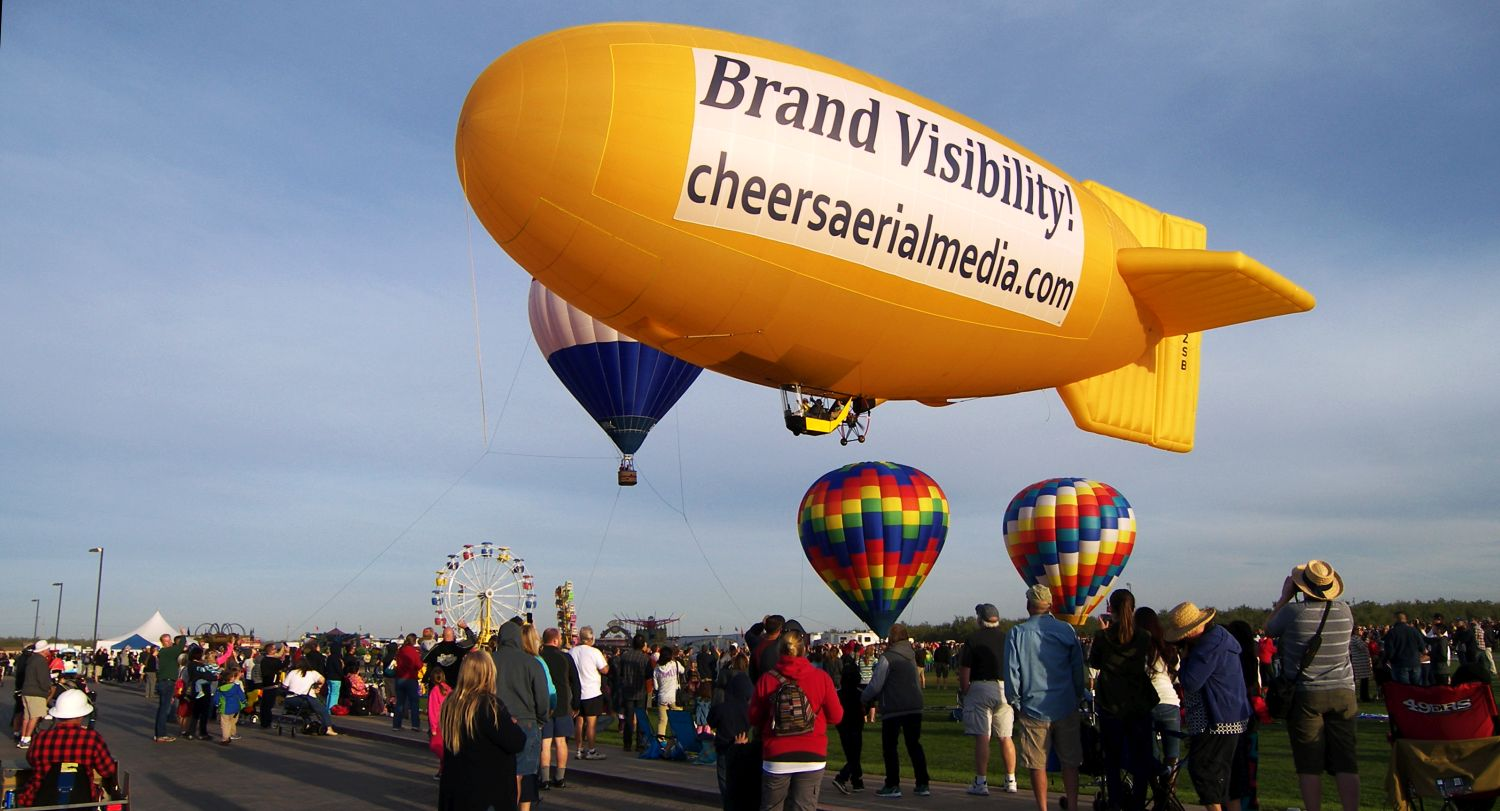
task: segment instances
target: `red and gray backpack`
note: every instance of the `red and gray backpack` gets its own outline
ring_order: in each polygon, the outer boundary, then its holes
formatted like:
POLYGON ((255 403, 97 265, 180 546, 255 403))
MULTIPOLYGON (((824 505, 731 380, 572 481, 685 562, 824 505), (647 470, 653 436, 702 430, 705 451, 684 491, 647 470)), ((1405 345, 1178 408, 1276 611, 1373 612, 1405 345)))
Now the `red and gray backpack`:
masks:
POLYGON ((777 679, 779 684, 770 697, 771 709, 771 733, 778 736, 790 736, 807 734, 813 731, 815 724, 815 712, 805 692, 796 681, 788 679, 777 670, 773 669, 768 672, 777 679))

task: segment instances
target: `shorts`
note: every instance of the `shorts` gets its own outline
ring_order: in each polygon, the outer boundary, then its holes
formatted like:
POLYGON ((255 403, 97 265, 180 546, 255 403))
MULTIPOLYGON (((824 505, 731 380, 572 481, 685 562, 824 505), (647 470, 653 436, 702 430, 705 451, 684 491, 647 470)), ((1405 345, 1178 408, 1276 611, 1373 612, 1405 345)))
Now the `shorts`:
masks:
POLYGON ((557 738, 569 738, 573 736, 575 724, 571 716, 564 715, 560 717, 551 718, 544 722, 541 728, 541 737, 543 741, 557 738))
POLYGON ((48 702, 46 696, 37 696, 23 695, 22 697, 24 716, 26 720, 40 720, 45 717, 48 711, 48 702))
POLYGON ((1045 770, 1047 766, 1047 757, 1049 749, 1055 752, 1060 766, 1064 768, 1078 768, 1083 761, 1080 727, 1080 714, 1075 710, 1065 717, 1054 721, 1038 719, 1022 714, 1019 719, 1019 733, 1015 736, 1020 763, 1023 768, 1045 770))
POLYGON ((1357 773, 1355 722, 1359 711, 1354 690, 1339 689, 1324 691, 1306 691, 1299 694, 1286 720, 1296 773, 1302 775, 1357 773))
POLYGON ((968 693, 964 696, 962 714, 963 728, 966 735, 989 737, 992 733, 997 738, 1009 738, 1013 735, 1014 709, 1005 701, 999 681, 981 681, 971 683, 968 693))
POLYGON ((541 746, 542 740, 539 727, 532 724, 520 724, 521 728, 525 732, 526 740, 523 750, 516 755, 516 774, 521 776, 528 775, 535 775, 540 768, 541 746))
POLYGON ((1199 796, 1199 802, 1206 805, 1226 803, 1230 795, 1229 787, 1231 768, 1242 734, 1204 734, 1193 735, 1189 741, 1188 768, 1189 776, 1195 790, 1199 796))
POLYGON ((584 717, 593 717, 604 715, 606 711, 604 696, 600 695, 595 697, 581 700, 580 705, 580 715, 584 717))

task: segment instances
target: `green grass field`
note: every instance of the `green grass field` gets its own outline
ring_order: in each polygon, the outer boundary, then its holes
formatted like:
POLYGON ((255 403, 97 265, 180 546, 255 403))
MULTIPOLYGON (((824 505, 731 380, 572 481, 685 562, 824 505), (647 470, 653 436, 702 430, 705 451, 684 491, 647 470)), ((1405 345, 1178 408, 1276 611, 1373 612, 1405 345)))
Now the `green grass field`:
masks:
MULTIPOLYGON (((946 689, 930 686, 925 690, 927 711, 923 720, 922 741, 933 781, 968 784, 973 778, 973 743, 963 732, 960 723, 947 720, 946 709, 956 703, 955 679, 950 678, 946 689)), ((1280 723, 1261 728, 1259 735, 1259 800, 1262 808, 1277 809, 1301 807, 1286 729, 1280 723)), ((1361 808, 1389 807, 1385 800, 1384 781, 1389 751, 1384 721, 1360 721, 1358 728, 1361 808)), ((870 790, 879 786, 884 773, 879 722, 865 727, 862 763, 870 790)), ((992 746, 989 774, 992 784, 1004 782, 998 746, 992 746)), ((1179 779, 1178 796, 1186 806, 1196 804, 1197 798, 1185 773, 1179 779)), ((835 735, 830 735, 829 770, 837 770, 844 760, 835 735)), ((909 791, 912 784, 911 767, 903 746, 899 744, 903 787, 909 791)), ((1332 779, 1325 779, 1325 807, 1339 807, 1332 779)), ((1383 704, 1361 704, 1361 712, 1384 713, 1383 704)), ((1017 776, 1023 792, 1030 790, 1030 780, 1024 773, 1017 776)), ((1055 775, 1051 778, 1052 791, 1061 791, 1061 780, 1055 775)), ((1085 778, 1085 792, 1092 792, 1085 778)))

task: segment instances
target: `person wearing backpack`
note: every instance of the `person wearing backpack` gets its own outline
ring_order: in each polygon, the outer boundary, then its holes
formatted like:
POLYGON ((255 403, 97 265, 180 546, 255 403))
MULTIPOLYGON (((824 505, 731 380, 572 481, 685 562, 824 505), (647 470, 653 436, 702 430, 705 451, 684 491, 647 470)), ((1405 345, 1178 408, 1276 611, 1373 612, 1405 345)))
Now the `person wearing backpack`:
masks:
POLYGON ((843 710, 830 676, 807 661, 805 637, 800 630, 784 629, 775 643, 779 646, 780 656, 775 667, 760 675, 749 709, 749 721, 760 733, 762 744, 762 811, 812 811, 816 810, 827 756, 827 727, 842 722, 843 710))

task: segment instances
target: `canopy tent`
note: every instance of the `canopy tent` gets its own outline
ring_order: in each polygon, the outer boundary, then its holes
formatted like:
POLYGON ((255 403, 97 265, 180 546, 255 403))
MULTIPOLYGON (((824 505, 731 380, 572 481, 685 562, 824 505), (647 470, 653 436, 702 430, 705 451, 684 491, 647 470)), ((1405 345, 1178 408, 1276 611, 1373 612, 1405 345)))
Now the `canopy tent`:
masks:
MULTIPOLYGON (((143 650, 149 645, 157 644, 155 641, 149 640, 138 634, 134 634, 124 639, 109 645, 109 649, 114 650, 121 650, 125 649, 136 650, 143 650)), ((101 646, 105 643, 101 642, 101 646)))
POLYGON ((165 620, 160 611, 156 611, 148 620, 131 632, 118 638, 97 641, 94 649, 103 648, 114 649, 118 643, 123 642, 132 637, 139 637, 146 640, 146 644, 157 644, 162 634, 175 636, 178 632, 172 625, 165 620))

